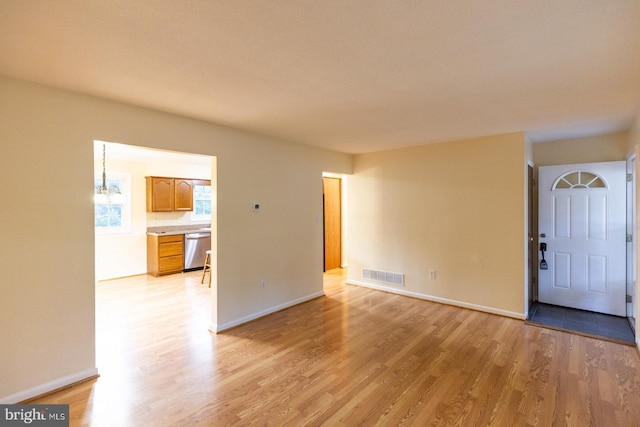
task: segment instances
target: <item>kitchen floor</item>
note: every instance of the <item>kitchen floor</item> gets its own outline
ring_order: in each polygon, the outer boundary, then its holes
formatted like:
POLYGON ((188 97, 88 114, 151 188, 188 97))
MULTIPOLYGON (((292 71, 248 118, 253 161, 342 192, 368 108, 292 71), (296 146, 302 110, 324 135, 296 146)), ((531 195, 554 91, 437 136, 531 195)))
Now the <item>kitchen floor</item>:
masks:
POLYGON ((635 338, 627 318, 586 311, 536 302, 531 305, 528 323, 551 328, 567 331, 624 344, 635 345, 635 338))

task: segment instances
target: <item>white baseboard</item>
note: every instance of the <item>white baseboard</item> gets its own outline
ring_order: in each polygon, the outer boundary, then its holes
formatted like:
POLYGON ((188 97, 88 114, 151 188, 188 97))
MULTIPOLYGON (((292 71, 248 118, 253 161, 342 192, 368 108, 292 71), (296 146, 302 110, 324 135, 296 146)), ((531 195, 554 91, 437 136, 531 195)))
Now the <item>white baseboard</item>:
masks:
POLYGON ((268 315, 276 312, 296 305, 305 302, 325 295, 324 291, 320 291, 313 294, 293 300, 287 302, 267 309, 226 323, 220 325, 211 323, 208 329, 212 332, 217 333, 268 315))
POLYGON ((372 284, 355 280, 347 280, 346 283, 349 284, 383 291, 419 299, 455 306, 474 310, 523 320, 527 320, 524 314, 475 304, 434 296, 409 291, 402 289, 372 284))
POLYGON ((14 394, 0 398, 0 404, 15 404, 53 391, 90 378, 99 376, 97 368, 93 368, 63 377, 14 394))

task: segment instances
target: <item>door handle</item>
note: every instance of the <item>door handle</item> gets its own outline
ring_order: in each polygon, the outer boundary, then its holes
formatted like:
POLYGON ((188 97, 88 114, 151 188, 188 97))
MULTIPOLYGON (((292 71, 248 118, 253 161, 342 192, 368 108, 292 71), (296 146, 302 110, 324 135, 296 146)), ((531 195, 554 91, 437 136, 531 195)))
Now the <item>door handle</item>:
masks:
POLYGON ((548 265, 545 259, 545 252, 547 249, 547 245, 545 242, 541 242, 540 245, 541 258, 542 258, 540 262, 540 269, 543 270, 548 270, 548 265))

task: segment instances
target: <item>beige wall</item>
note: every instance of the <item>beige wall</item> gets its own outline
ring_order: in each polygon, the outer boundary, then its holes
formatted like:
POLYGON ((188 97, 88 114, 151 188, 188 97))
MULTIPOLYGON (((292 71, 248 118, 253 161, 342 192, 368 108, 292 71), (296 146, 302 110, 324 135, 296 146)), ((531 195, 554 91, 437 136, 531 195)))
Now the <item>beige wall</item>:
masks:
POLYGON ((218 229, 217 278, 212 295, 213 328, 234 323, 308 297, 322 293, 322 170, 351 173, 351 156, 279 141, 203 122, 6 78, 0 78, 0 177, 4 185, 0 255, 2 272, 0 310, 0 403, 16 401, 95 373, 94 239, 92 193, 94 139, 216 156, 212 161, 212 176, 217 178, 217 223, 218 229), (249 209, 251 201, 260 201, 265 209, 257 214, 249 209), (268 280, 267 290, 260 290, 259 280, 268 280))
POLYGON ((348 276, 351 283, 388 289, 396 292, 518 317, 524 317, 525 286, 525 172, 526 159, 524 134, 517 133, 355 156, 354 175, 349 180, 349 197, 350 251, 348 276), (364 268, 405 274, 405 287, 397 288, 361 278, 364 268), (429 269, 436 270, 436 279, 428 279, 429 269))
POLYGON ((608 134, 598 136, 537 143, 532 144, 533 148, 533 159, 537 167, 538 166, 614 161, 625 160, 629 150, 629 136, 627 132, 608 134))
POLYGON ((640 113, 638 113, 630 130, 629 131, 628 144, 627 151, 628 155, 636 154, 636 148, 640 143, 640 113))

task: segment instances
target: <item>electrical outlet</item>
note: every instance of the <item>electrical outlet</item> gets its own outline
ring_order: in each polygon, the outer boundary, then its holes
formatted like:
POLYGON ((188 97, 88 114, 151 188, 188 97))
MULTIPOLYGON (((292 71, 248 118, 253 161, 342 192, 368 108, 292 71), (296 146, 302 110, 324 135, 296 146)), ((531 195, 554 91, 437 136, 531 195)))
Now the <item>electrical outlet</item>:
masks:
POLYGON ((434 270, 429 270, 428 275, 429 275, 429 279, 436 279, 436 271, 434 270))

